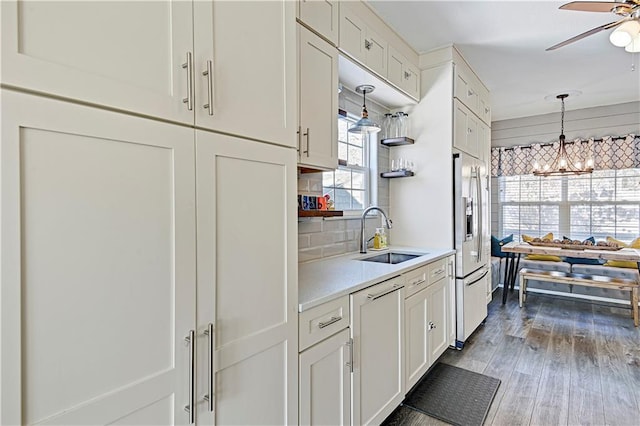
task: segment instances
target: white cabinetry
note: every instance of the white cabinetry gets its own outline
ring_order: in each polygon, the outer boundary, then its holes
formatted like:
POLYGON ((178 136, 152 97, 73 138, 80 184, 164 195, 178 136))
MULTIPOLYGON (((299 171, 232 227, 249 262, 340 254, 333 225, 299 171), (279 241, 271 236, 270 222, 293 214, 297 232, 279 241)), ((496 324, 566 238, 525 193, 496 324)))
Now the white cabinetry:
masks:
POLYGON ((321 0, 298 0, 298 16, 299 20, 309 27, 315 32, 337 47, 338 42, 339 1, 321 0))
POLYGON ((352 383, 352 416, 354 425, 381 423, 396 407, 404 398, 404 367, 403 350, 404 338, 403 333, 404 301, 403 280, 399 276, 351 295, 352 332, 354 356, 352 383))
POLYGON ((2 84, 121 110, 289 146, 295 146, 296 89, 288 82, 295 79, 295 3, 284 0, 267 2, 168 1, 160 2, 2 2, 2 84))
POLYGON ((290 149, 197 130, 196 135, 198 300, 197 307, 199 338, 203 344, 199 346, 198 419, 201 424, 286 424, 297 422, 297 310, 296 213, 295 152, 290 149), (208 391, 211 368, 213 368, 213 413, 201 399, 208 391), (209 324, 213 324, 213 353, 209 354, 206 336, 202 334, 209 324), (256 214, 256 206, 269 206, 256 214), (252 402, 252 409, 247 409, 247 400, 252 402))
POLYGON ((463 104, 459 100, 455 99, 454 102, 454 125, 453 146, 458 149, 476 158, 479 156, 479 143, 478 120, 476 116, 463 104))
POLYGON ((490 126, 491 122, 491 113, 489 97, 489 92, 471 70, 467 66, 463 59, 459 58, 457 59, 455 66, 454 97, 464 104, 485 123, 490 126))
POLYGON ((388 80, 393 84, 405 91, 414 98, 419 99, 420 95, 420 81, 418 68, 409 62, 409 60, 390 44, 389 48, 388 61, 388 80))
POLYGON ((196 126, 241 136, 288 146, 295 146, 296 100, 295 86, 289 82, 296 80, 296 42, 295 3, 287 0, 242 2, 230 1, 193 1, 194 45, 195 52, 194 67, 196 126), (204 105, 211 104, 211 109, 204 105))
POLYGON ((338 53, 335 48, 302 26, 298 26, 299 48, 299 126, 298 135, 299 145, 298 149, 300 165, 311 168, 332 170, 338 167, 337 119, 338 101, 338 53))
POLYGON ((339 49, 357 61, 361 63, 383 78, 387 78, 387 65, 388 43, 375 29, 365 23, 365 21, 352 9, 348 2, 342 2, 340 5, 340 18, 339 49))
MULTIPOLYGON (((404 307, 405 311, 405 392, 409 391, 420 379, 427 370, 440 356, 446 349, 451 341, 450 335, 453 325, 451 321, 451 291, 452 283, 448 271, 453 270, 449 265, 453 258, 445 258, 428 266, 430 279, 419 291, 406 298, 404 307)), ((415 273, 412 271, 406 274, 408 285, 415 273)))
POLYGON ((2 391, 0 395, 0 423, 9 425, 45 422, 59 424, 105 424, 115 422, 134 424, 186 424, 188 417, 183 408, 189 403, 188 386, 190 344, 183 339, 196 327, 195 234, 195 194, 193 129, 19 93, 2 90, 1 212, 1 259, 2 283, 0 299, 2 330, 0 335, 2 391))

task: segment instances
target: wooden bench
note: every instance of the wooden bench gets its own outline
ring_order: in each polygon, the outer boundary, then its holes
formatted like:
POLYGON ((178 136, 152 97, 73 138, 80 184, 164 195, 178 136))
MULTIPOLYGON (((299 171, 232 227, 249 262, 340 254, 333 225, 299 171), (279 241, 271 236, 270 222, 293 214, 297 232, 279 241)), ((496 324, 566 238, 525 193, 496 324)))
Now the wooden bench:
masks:
POLYGON ((633 320, 636 328, 639 324, 638 305, 639 300, 638 295, 639 283, 634 280, 614 278, 598 275, 591 275, 575 273, 569 273, 554 271, 541 271, 524 268, 520 270, 519 302, 520 308, 526 300, 526 292, 527 280, 532 279, 536 280, 566 284, 571 284, 592 287, 626 290, 630 292, 630 300, 633 320))

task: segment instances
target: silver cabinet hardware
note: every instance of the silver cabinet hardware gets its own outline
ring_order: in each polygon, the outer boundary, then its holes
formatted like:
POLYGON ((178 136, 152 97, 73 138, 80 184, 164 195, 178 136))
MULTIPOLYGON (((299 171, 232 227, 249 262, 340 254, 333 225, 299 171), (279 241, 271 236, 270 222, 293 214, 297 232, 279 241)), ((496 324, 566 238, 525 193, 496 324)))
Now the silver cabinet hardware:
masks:
MULTIPOLYGON (((481 224, 477 227, 482 230, 484 226, 482 208, 484 202, 483 199, 480 175, 480 166, 476 166, 476 174, 477 178, 476 181, 477 185, 478 205, 477 207, 478 211, 478 223, 481 224)), ((477 259, 479 262, 482 261, 483 232, 478 232, 478 250, 477 259)))
POLYGON ((430 320, 427 326, 428 330, 431 330, 436 328, 436 325, 431 321, 430 320))
POLYGON ((426 279, 422 279, 418 280, 412 283, 412 285, 416 286, 422 284, 426 282, 426 279))
POLYGON ((404 72, 404 77, 405 79, 409 79, 411 75, 409 72, 405 71, 404 72))
POLYGON ((489 112, 489 108, 487 107, 486 106, 484 110, 487 115, 489 112))
POLYGON ((372 43, 368 40, 365 39, 364 41, 364 45, 365 49, 370 50, 372 46, 372 43))
POLYGON ((472 90, 468 90, 468 95, 469 97, 474 95, 476 93, 472 90))
POLYGON ((387 290, 377 294, 368 294, 366 298, 372 301, 384 296, 397 290, 401 287, 399 284, 394 284, 393 287, 387 290))
POLYGON ((193 110, 193 90, 192 67, 192 53, 187 51, 186 58, 186 62, 182 64, 182 68, 187 70, 187 97, 183 99, 183 103, 186 103, 189 111, 193 110))
POLYGON ((449 264, 449 276, 452 277, 453 277, 453 261, 450 261, 449 264))
POLYGON ((213 93, 213 64, 211 60, 207 60, 207 69, 201 73, 203 76, 207 77, 207 84, 208 88, 207 93, 207 103, 203 105, 203 109, 208 109, 208 114, 212 116, 213 114, 213 98, 214 100, 213 93))
POLYGON ((307 144, 306 145, 306 149, 307 150, 303 151, 306 155, 308 157, 309 157, 310 139, 310 129, 308 128, 306 128, 306 133, 305 133, 302 135, 306 137, 307 144))
POLYGON ((208 410, 213 413, 214 399, 213 385, 214 383, 214 368, 213 359, 214 343, 213 323, 209 323, 204 333, 208 338, 208 355, 207 364, 209 368, 207 393, 204 397, 204 400, 208 402, 208 410))
POLYGON ((318 327, 321 329, 326 327, 332 324, 341 320, 342 320, 342 317, 340 316, 333 316, 327 321, 318 323, 318 327))
POLYGON ((346 362, 346 366, 349 367, 351 373, 353 373, 354 368, 353 363, 354 356, 353 351, 354 353, 353 344, 353 338, 351 338, 344 344, 348 347, 349 351, 349 361, 346 362))
POLYGON ((298 155, 300 158, 301 146, 301 139, 302 135, 301 126, 298 126, 297 135, 297 149, 298 155))
POLYGON ((195 424, 195 330, 190 330, 189 335, 185 337, 185 341, 189 343, 189 403, 183 408, 189 415, 189 424, 195 424))
POLYGON ((433 275, 440 275, 444 273, 445 271, 444 267, 443 269, 436 270, 433 275))

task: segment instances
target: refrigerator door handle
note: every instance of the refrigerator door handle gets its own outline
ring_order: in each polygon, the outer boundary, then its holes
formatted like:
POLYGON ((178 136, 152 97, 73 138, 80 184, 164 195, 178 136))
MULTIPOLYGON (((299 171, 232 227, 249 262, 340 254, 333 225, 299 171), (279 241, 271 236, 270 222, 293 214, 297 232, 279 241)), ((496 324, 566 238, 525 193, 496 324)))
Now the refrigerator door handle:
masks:
POLYGON ((490 271, 486 270, 480 277, 474 279, 470 282, 466 282, 465 280, 465 286, 470 286, 478 282, 484 278, 488 273, 490 271))
POLYGON ((483 207, 482 184, 480 174, 480 166, 476 166, 476 172, 477 194, 478 200, 477 204, 478 218, 478 224, 477 228, 478 232, 478 249, 477 258, 478 262, 482 261, 482 247, 483 241, 482 241, 484 229, 483 231, 483 215, 482 213, 483 207))

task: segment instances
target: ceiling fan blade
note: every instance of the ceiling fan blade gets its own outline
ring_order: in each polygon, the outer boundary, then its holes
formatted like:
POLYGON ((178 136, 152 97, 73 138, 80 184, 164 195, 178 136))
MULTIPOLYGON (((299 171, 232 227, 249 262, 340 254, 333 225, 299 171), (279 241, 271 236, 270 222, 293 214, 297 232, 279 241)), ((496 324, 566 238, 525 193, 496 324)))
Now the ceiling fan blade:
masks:
POLYGON ((563 5, 558 9, 578 11, 597 12, 610 12, 613 8, 618 6, 626 4, 622 2, 606 2, 592 1, 575 1, 563 5))
POLYGON ((562 42, 545 49, 545 51, 549 51, 554 50, 572 43, 589 36, 597 33, 604 30, 612 28, 626 22, 630 18, 626 18, 616 21, 591 29, 578 35, 568 39, 562 42))

